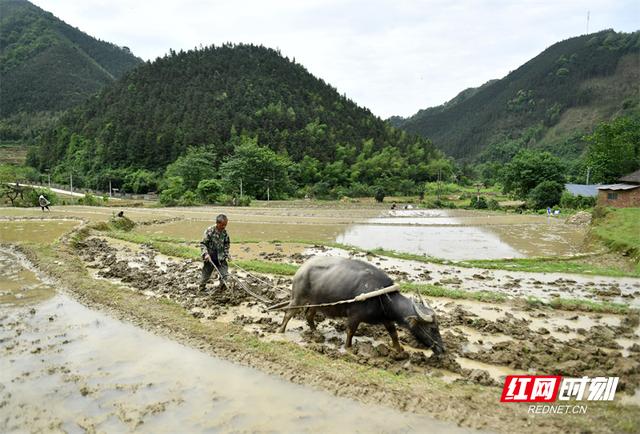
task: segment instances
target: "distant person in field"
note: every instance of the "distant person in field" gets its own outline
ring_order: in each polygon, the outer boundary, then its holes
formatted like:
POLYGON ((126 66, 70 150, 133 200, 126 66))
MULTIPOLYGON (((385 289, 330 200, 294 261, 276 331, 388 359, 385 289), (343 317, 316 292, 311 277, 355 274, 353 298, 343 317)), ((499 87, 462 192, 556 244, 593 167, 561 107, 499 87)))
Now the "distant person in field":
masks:
POLYGON ((49 211, 51 211, 49 207, 50 203, 50 201, 49 201, 41 194, 38 199, 39 205, 44 213, 45 208, 49 211))
POLYGON ((206 290, 206 284, 215 269, 219 270, 220 289, 224 289, 228 286, 226 280, 228 276, 228 262, 231 260, 229 252, 230 246, 230 239, 226 230, 228 219, 226 215, 221 214, 216 217, 216 222, 215 226, 211 226, 205 230, 203 239, 200 244, 202 253, 203 265, 199 288, 200 292, 206 290))

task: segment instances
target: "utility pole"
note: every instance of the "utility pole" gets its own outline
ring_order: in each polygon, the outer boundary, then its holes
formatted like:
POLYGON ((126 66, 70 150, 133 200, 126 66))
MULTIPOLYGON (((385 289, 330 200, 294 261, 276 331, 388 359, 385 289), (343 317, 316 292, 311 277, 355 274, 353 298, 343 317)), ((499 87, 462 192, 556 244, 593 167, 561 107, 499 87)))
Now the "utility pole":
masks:
POLYGON ((70 190, 72 194, 73 192, 73 182, 72 173, 70 173, 70 190))
POLYGON ((266 178, 264 179, 267 183, 267 201, 271 200, 270 199, 270 179, 266 178))
POLYGON ((47 172, 48 180, 48 185, 49 189, 51 188, 50 175, 50 169, 45 169, 46 174, 47 172))
POLYGON ((586 28, 586 34, 589 34, 589 23, 590 15, 590 11, 587 11, 587 15, 586 28))
POLYGON ((243 192, 243 181, 241 177, 240 180, 240 200, 242 204, 243 192))
POLYGON ((590 173, 590 167, 587 168, 586 184, 589 185, 590 173))
POLYGON ((109 181, 109 197, 112 197, 112 186, 110 178, 109 181))

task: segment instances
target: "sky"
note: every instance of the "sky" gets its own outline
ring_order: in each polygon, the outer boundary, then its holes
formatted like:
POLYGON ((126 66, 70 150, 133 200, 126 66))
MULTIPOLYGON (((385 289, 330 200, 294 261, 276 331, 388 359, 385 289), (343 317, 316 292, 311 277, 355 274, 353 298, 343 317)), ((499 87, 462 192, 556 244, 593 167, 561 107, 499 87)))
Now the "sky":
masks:
POLYGON ((180 1, 82 0, 31 0, 34 4, 94 37, 128 48, 137 56, 149 61, 162 56, 172 49, 178 51, 228 42, 259 44, 276 49, 334 87, 342 94, 383 118, 395 115, 407 117, 422 109, 443 104, 468 87, 478 87, 489 80, 502 78, 553 44, 565 39, 610 28, 626 32, 640 30, 640 0, 285 0, 184 0, 180 1))

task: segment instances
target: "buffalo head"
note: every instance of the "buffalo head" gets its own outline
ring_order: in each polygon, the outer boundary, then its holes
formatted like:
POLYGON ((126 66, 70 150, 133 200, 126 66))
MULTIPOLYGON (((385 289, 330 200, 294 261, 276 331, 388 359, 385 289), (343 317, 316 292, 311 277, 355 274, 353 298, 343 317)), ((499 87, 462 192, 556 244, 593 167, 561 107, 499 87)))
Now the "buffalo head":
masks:
POLYGON ((411 315, 405 318, 411 332, 417 340, 429 348, 436 354, 443 354, 445 350, 439 330, 435 312, 430 306, 421 302, 413 301, 413 308, 416 315, 411 315))

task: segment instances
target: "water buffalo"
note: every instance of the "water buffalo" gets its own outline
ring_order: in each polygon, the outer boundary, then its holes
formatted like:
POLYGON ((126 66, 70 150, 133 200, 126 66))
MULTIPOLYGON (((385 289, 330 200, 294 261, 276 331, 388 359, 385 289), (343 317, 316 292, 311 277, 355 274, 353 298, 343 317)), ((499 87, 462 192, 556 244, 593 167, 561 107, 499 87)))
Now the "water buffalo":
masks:
MULTIPOLYGON (((346 317, 347 331, 346 348, 351 347, 353 336, 361 322, 372 324, 383 324, 389 333, 395 350, 402 351, 394 323, 409 330, 416 339, 438 354, 444 351, 435 313, 429 306, 412 300, 395 291, 360 301, 330 306, 304 308, 306 320, 312 330, 316 329, 314 319, 316 312, 321 312, 330 317, 346 317)), ((279 331, 284 332, 288 322, 297 310, 296 306, 323 304, 351 299, 361 294, 370 292, 393 285, 393 281, 385 272, 366 262, 336 257, 316 257, 306 262, 293 277, 292 296, 279 331)))

